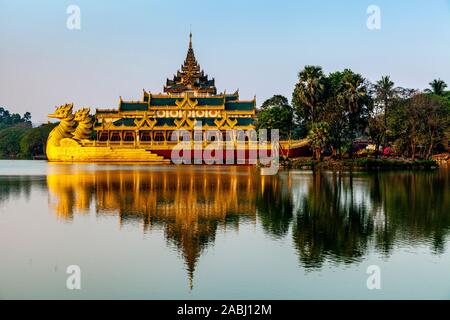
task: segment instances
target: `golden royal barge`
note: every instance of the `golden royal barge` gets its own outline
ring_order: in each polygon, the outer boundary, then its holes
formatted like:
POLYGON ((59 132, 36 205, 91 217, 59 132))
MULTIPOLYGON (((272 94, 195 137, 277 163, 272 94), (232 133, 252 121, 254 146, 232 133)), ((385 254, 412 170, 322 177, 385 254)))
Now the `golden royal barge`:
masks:
MULTIPOLYGON (((192 141, 190 151, 193 159, 195 153, 200 151, 205 161, 209 157, 218 158, 217 152, 221 153, 219 158, 225 159, 231 155, 236 164, 250 162, 252 152, 262 148, 269 153, 273 150, 273 144, 267 143, 263 146, 248 140, 248 135, 241 144, 239 137, 239 133, 255 131, 256 98, 249 100, 240 100, 238 91, 231 93, 217 93, 214 79, 209 79, 196 60, 192 44, 192 34, 190 34, 189 48, 184 63, 171 80, 167 79, 163 93, 153 94, 144 90, 141 101, 125 101, 120 98, 118 109, 97 109, 95 115, 91 116, 89 108, 83 108, 73 113, 73 104, 66 104, 59 107, 49 117, 59 119, 59 123, 50 134, 47 142, 46 153, 49 161, 72 162, 170 162, 172 153, 181 139, 192 141), (222 143, 221 147, 207 153, 203 152, 209 145, 222 143), (188 134, 187 138, 178 136, 174 139, 174 134, 181 131, 188 134), (220 136, 215 138, 208 137, 208 132, 219 132, 220 136)), ((278 146, 280 155, 293 157, 311 153, 307 141, 280 141, 278 146)), ((216 163, 231 163, 224 160, 216 163)), ((184 141, 184 151, 188 142, 184 141)))

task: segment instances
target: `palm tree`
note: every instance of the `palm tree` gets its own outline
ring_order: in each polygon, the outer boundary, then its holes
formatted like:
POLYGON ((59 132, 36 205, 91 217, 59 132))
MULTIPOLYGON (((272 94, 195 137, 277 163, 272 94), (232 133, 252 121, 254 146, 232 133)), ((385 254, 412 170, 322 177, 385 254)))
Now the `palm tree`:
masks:
MULTIPOLYGON (((356 74, 349 70, 344 70, 344 76, 342 81, 344 90, 341 98, 346 108, 350 115, 359 118, 364 114, 362 114, 364 107, 368 106, 370 98, 364 78, 360 74, 356 74)), ((353 123, 353 125, 358 125, 358 123, 353 123)))
POLYGON ((433 81, 429 83, 431 89, 426 89, 425 91, 429 93, 433 93, 437 95, 443 95, 445 91, 445 88, 447 88, 447 85, 443 80, 439 79, 434 79, 433 81))
POLYGON ((377 81, 374 86, 375 95, 377 103, 382 106, 384 115, 384 147, 386 147, 387 137, 387 122, 388 112, 394 98, 395 98, 398 91, 394 86, 394 82, 390 78, 389 76, 382 76, 381 80, 377 81))
MULTIPOLYGON (((368 93, 368 89, 364 78, 359 74, 354 73, 350 70, 344 70, 344 75, 342 79, 343 90, 339 98, 348 115, 348 120, 349 138, 354 137, 354 134, 361 130, 366 126, 366 122, 371 104, 371 99, 368 93)), ((352 156, 352 148, 350 148, 350 153, 352 156)))
POLYGON ((322 99, 324 88, 324 74, 321 67, 317 66, 306 66, 303 70, 299 72, 299 82, 296 84, 293 95, 293 103, 305 119, 311 121, 311 125, 317 121, 318 115, 318 109, 320 102, 321 97, 322 99))

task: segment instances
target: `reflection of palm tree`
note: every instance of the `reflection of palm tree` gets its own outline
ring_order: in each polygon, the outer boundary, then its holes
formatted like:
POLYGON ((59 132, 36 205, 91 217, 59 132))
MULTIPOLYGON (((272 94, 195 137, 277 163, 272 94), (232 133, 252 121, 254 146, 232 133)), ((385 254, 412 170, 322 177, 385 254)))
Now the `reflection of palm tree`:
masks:
POLYGON ((270 180, 263 183, 264 187, 263 191, 257 193, 257 208, 258 216, 261 220, 261 223, 265 231, 269 234, 277 238, 281 238, 288 232, 293 216, 293 206, 291 198, 291 194, 288 189, 287 182, 275 176, 276 177, 263 177, 262 179, 270 180))
POLYGON ((303 200, 303 205, 298 211, 293 233, 295 247, 298 251, 301 263, 307 268, 320 268, 327 258, 337 262, 350 263, 355 261, 365 254, 369 238, 373 230, 373 224, 365 209, 364 205, 357 205, 351 200, 352 185, 346 185, 340 176, 334 176, 331 182, 324 174, 314 172, 307 195, 303 200))

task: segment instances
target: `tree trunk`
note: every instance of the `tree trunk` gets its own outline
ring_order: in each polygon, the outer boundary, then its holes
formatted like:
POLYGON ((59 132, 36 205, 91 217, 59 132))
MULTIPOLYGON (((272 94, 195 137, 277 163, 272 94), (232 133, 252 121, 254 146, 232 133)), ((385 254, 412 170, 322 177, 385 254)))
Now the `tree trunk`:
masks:
POLYGON ((431 142, 428 149, 426 157, 426 159, 430 159, 432 157, 433 149, 434 146, 432 142, 431 142))
POLYGON ((388 107, 388 103, 387 99, 385 99, 384 104, 384 136, 383 151, 386 148, 387 144, 387 117, 388 107))

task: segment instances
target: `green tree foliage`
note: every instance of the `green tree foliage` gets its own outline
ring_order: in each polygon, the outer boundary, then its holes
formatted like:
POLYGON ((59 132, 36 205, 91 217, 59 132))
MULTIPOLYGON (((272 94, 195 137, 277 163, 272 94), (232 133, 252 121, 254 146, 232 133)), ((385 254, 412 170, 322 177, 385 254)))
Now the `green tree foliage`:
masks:
POLYGON ((450 103, 443 97, 433 94, 416 93, 410 98, 401 102, 396 107, 391 117, 391 125, 394 131, 395 144, 399 153, 407 155, 413 160, 418 156, 428 159, 432 156, 434 148, 443 141, 444 135, 449 126, 449 117, 450 103))
POLYGON ((339 156, 350 147, 354 138, 365 130, 369 117, 369 113, 372 107, 372 100, 370 95, 368 83, 361 75, 347 69, 341 72, 335 72, 328 75, 325 75, 320 67, 307 66, 299 74, 299 82, 296 84, 293 95, 293 103, 296 108, 299 118, 299 122, 304 124, 306 128, 317 130, 316 122, 323 122, 327 124, 330 135, 325 148, 330 148, 335 156, 339 156))
POLYGON ((381 144, 388 145, 393 145, 399 154, 410 156, 413 160, 417 155, 423 158, 429 159, 437 147, 441 146, 449 127, 448 120, 450 100, 450 92, 445 91, 447 85, 440 79, 430 82, 431 90, 425 90, 430 94, 420 94, 415 90, 396 87, 394 83, 389 76, 384 76, 372 86, 360 75, 348 69, 325 75, 320 67, 312 66, 306 66, 299 74, 298 82, 295 87, 292 100, 298 116, 298 123, 302 123, 308 130, 308 136, 316 139, 319 143, 319 148, 315 147, 316 142, 312 140, 312 146, 315 150, 316 158, 326 150, 331 150, 333 156, 340 157, 343 152, 352 150, 352 143, 356 137, 366 134, 370 137, 377 151, 381 144), (320 139, 322 131, 324 122, 329 133, 327 139, 320 139), (321 126, 315 125, 322 122, 321 126))
POLYGON ((1 130, 0 131, 0 158, 16 158, 20 157, 20 141, 23 136, 30 128, 18 126, 13 126, 15 127, 11 127, 1 130))
POLYGON ((21 157, 28 158, 45 155, 45 148, 47 139, 50 132, 57 124, 46 124, 38 127, 29 129, 20 139, 20 151, 21 157))
POLYGON ((32 128, 31 117, 31 113, 27 112, 21 117, 19 114, 11 113, 5 108, 0 107, 0 158, 31 158, 45 155, 45 147, 48 135, 55 126, 55 124, 49 124, 41 125, 40 127, 32 128))
POLYGON ((31 127, 32 123, 31 122, 31 114, 27 111, 22 118, 18 113, 10 113, 6 108, 2 107, 0 107, 0 130, 9 127, 14 126, 18 126, 18 125, 26 127, 31 127))
POLYGON ((273 97, 265 101, 262 105, 260 109, 257 113, 257 121, 256 126, 257 130, 262 129, 279 129, 281 138, 285 139, 289 139, 291 137, 294 126, 294 110, 289 103, 287 98, 281 95, 274 95, 273 97))
POLYGON ((443 80, 439 79, 434 79, 433 81, 429 83, 430 87, 430 89, 426 89, 425 91, 429 93, 433 93, 440 96, 444 96, 446 94, 445 90, 447 87, 447 85, 443 80))
POLYGON ((340 156, 341 152, 347 147, 350 135, 350 131, 348 113, 347 109, 343 102, 343 98, 345 90, 343 84, 344 72, 335 72, 330 74, 324 79, 325 87, 322 104, 323 104, 322 111, 323 111, 320 115, 320 120, 325 122, 332 133, 327 141, 328 145, 325 147, 330 147, 334 156, 340 156))
POLYGON ((310 140, 312 149, 313 149, 316 160, 321 160, 325 149, 329 144, 330 134, 329 130, 329 126, 327 122, 314 123, 308 134, 308 139, 310 140))

